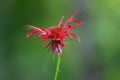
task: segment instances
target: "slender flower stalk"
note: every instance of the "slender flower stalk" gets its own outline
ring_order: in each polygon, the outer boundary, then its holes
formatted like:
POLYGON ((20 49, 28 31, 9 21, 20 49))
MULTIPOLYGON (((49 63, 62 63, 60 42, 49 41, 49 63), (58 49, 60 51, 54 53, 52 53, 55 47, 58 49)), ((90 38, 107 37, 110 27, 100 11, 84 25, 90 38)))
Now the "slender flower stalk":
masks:
POLYGON ((58 74, 60 70, 59 68, 61 60, 61 56, 58 56, 57 67, 56 65, 56 70, 54 78, 54 80, 57 80, 58 74))
POLYGON ((28 29, 30 29, 34 30, 25 37, 29 38, 27 37, 32 37, 32 36, 37 34, 38 35, 37 38, 39 40, 44 43, 43 44, 43 45, 50 48, 54 54, 55 52, 58 53, 58 60, 56 70, 55 76, 54 80, 57 80, 57 78, 59 70, 60 60, 61 62, 62 48, 66 47, 65 46, 65 44, 64 44, 66 40, 66 38, 72 39, 72 37, 74 37, 80 41, 80 40, 79 36, 78 36, 72 32, 72 28, 73 30, 76 26, 80 26, 82 25, 82 21, 80 20, 73 19, 76 14, 78 13, 79 9, 77 9, 68 19, 63 25, 63 22, 62 22, 64 18, 64 17, 63 15, 61 19, 58 24, 59 25, 51 26, 50 27, 46 29, 47 28, 38 28, 31 25, 28 25, 28 29), (71 24, 71 22, 73 22, 76 24, 71 24))

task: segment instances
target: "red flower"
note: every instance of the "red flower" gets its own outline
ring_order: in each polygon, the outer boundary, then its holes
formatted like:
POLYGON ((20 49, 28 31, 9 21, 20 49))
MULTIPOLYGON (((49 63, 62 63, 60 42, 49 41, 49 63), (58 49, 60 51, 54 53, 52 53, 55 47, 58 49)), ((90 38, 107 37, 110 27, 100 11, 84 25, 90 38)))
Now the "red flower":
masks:
POLYGON ((79 37, 80 36, 78 36, 72 32, 71 31, 74 27, 75 29, 75 26, 69 23, 73 22, 77 24, 75 25, 82 25, 82 21, 80 20, 75 20, 73 19, 75 15, 76 15, 79 10, 77 9, 68 19, 65 23, 64 25, 62 22, 62 21, 64 18, 64 17, 63 15, 58 25, 56 26, 52 26, 47 29, 45 28, 39 28, 29 25, 29 28, 27 29, 33 29, 33 32, 32 32, 26 35, 28 36, 25 37, 30 37, 36 34, 38 34, 38 35, 37 39, 41 39, 39 40, 44 42, 44 44, 45 46, 48 40, 50 42, 47 44, 47 48, 49 45, 50 47, 51 48, 53 53, 56 52, 59 54, 57 55, 61 55, 62 51, 61 46, 62 48, 65 47, 64 42, 66 39, 67 38, 71 39, 72 37, 72 36, 78 39, 79 40, 80 40, 79 37))

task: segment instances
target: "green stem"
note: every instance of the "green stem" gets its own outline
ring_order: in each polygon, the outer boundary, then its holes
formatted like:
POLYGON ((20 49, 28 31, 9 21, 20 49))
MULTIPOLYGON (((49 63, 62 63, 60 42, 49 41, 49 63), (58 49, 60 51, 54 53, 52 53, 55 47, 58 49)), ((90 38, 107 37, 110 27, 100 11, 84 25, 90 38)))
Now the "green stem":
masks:
POLYGON ((57 63, 56 70, 54 78, 54 80, 57 80, 59 69, 60 64, 61 60, 61 56, 58 55, 58 59, 57 63))

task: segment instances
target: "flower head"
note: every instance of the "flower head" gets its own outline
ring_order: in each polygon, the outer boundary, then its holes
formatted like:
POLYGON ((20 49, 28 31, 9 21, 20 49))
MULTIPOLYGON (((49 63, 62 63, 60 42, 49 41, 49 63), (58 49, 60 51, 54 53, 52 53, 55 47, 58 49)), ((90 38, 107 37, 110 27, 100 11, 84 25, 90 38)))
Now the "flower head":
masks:
POLYGON ((32 29, 34 30, 30 33, 26 35, 28 36, 25 37, 30 37, 34 35, 38 34, 37 39, 39 39, 39 40, 44 42, 44 46, 45 44, 48 48, 48 45, 52 50, 53 54, 55 52, 57 52, 59 56, 60 55, 62 54, 62 50, 61 47, 63 48, 65 47, 64 43, 66 39, 67 38, 71 39, 72 37, 72 36, 79 40, 80 40, 79 37, 80 36, 78 36, 72 32, 72 29, 75 28, 75 25, 74 25, 69 23, 73 22, 77 24, 76 25, 81 25, 82 25, 82 21, 80 20, 75 20, 73 19, 75 15, 76 15, 79 10, 77 9, 68 19, 65 23, 64 25, 62 22, 64 18, 64 17, 63 15, 58 25, 56 26, 52 26, 46 29, 47 28, 39 28, 29 25, 28 29, 32 29), (49 40, 49 44, 48 42, 49 40))

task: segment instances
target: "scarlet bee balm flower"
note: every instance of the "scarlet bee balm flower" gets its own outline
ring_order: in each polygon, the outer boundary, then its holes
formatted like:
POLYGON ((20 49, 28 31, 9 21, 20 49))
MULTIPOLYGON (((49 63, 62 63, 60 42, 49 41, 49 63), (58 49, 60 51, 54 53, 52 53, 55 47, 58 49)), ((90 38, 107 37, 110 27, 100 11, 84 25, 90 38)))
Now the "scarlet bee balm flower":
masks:
POLYGON ((47 29, 45 28, 39 28, 29 25, 28 24, 28 29, 33 29, 33 31, 26 36, 27 38, 32 36, 38 34, 37 40, 38 38, 39 40, 44 42, 44 45, 48 44, 47 45, 47 47, 49 46, 52 50, 53 53, 57 52, 59 56, 60 55, 62 54, 62 50, 61 47, 63 48, 65 47, 64 43, 66 39, 67 38, 71 39, 72 37, 72 36, 76 38, 80 41, 79 36, 78 36, 72 32, 72 29, 75 28, 75 25, 69 24, 72 22, 76 23, 76 25, 82 25, 82 21, 80 20, 75 20, 73 19, 76 14, 77 14, 79 10, 77 9, 68 19, 65 23, 64 26, 62 22, 64 18, 64 17, 63 15, 58 25, 56 26, 52 26, 47 29), (47 44, 48 40, 50 42, 47 44))

